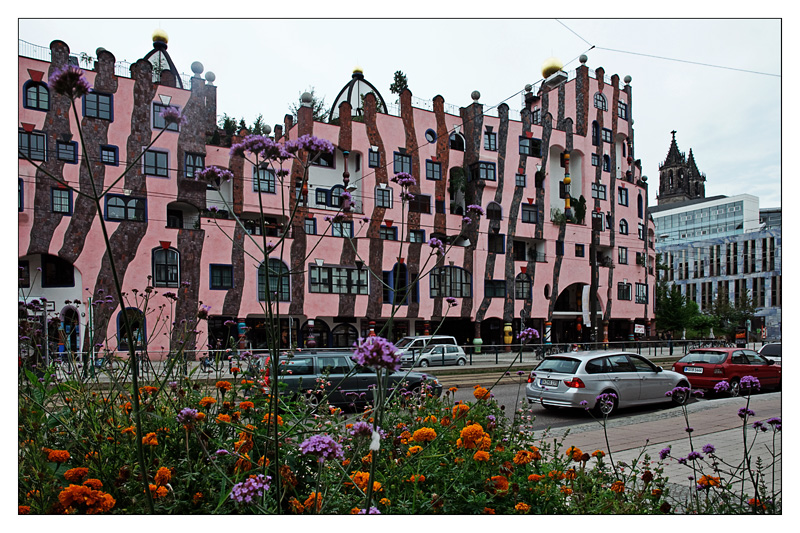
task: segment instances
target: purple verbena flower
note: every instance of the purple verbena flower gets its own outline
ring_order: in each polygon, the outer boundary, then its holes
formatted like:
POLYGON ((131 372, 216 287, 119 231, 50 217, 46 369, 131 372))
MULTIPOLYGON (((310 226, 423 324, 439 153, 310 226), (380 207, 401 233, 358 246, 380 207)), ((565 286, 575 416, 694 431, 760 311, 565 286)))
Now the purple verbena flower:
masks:
POLYGON ((72 99, 79 98, 90 92, 91 87, 86 79, 83 75, 83 71, 79 68, 69 65, 67 65, 56 71, 50 76, 48 85, 57 93, 64 95, 72 99))
POLYGON ((445 300, 448 305, 448 306, 453 307, 457 306, 458 302, 457 302, 456 298, 452 297, 446 297, 445 300))
POLYGON ((195 180, 203 181, 212 184, 218 184, 224 181, 226 182, 231 180, 234 176, 231 171, 212 165, 194 173, 195 180))
POLYGON ((369 515, 377 514, 381 514, 381 513, 376 507, 372 506, 373 507, 370 507, 368 511, 365 509, 361 509, 358 514, 371 514, 369 515))
POLYGON ((726 381, 719 381, 714 387, 714 391, 717 392, 725 392, 729 390, 730 386, 728 382, 726 381))
POLYGON ((740 408, 738 412, 738 416, 744 420, 745 420, 750 416, 755 416, 755 412, 748 408, 744 407, 740 408))
POLYGON ((429 240, 428 244, 432 249, 432 253, 436 253, 438 255, 443 256, 445 252, 444 243, 439 239, 434 237, 429 240))
POLYGON ((371 437, 372 433, 372 426, 368 423, 364 421, 356 421, 350 429, 350 433, 352 436, 371 437))
POLYGON ((702 454, 696 451, 692 451, 687 455, 687 459, 693 461, 698 460, 703 458, 702 454))
POLYGON ((407 188, 413 186, 417 183, 415 178, 409 174, 404 172, 400 172, 395 175, 391 180, 391 181, 396 183, 402 187, 407 188))
POLYGON ((707 444, 703 446, 702 451, 708 455, 713 454, 715 451, 715 447, 711 444, 707 444))
POLYGON ((307 439, 300 444, 300 449, 303 454, 310 455, 314 455, 318 458, 318 462, 322 464, 325 460, 336 459, 340 459, 344 458, 342 446, 327 434, 317 434, 307 439))
POLYGON ((485 216, 485 212, 483 208, 479 205, 473 204, 467 206, 467 213, 472 215, 476 217, 485 216))
POLYGON ((540 337, 538 331, 533 328, 526 328, 519 333, 517 337, 524 345, 540 337))
POLYGON ((191 425, 197 420, 198 410, 186 407, 181 410, 176 417, 177 422, 184 425, 191 425))
POLYGON ((760 383, 757 377, 751 376, 743 376, 740 381, 740 385, 742 389, 753 389, 760 390, 760 383))
POLYGON ((671 451, 671 447, 669 446, 660 451, 659 454, 660 459, 663 460, 670 456, 671 451))
POLYGON ((359 338, 352 358, 357 364, 375 369, 384 369, 395 371, 400 367, 400 355, 393 344, 384 338, 377 336, 372 337, 359 338))
POLYGON ((167 125, 172 124, 177 124, 181 125, 187 123, 187 118, 181 113, 180 109, 174 106, 166 106, 160 111, 159 115, 164 121, 167 125))
POLYGON ((259 474, 249 478, 243 482, 238 483, 234 485, 230 494, 230 498, 240 503, 253 503, 253 498, 257 496, 262 496, 264 491, 269 489, 269 482, 272 478, 263 474, 259 474))
POLYGON ((772 426, 775 431, 781 431, 782 425, 782 421, 781 417, 773 417, 767 420, 766 419, 766 423, 772 426))

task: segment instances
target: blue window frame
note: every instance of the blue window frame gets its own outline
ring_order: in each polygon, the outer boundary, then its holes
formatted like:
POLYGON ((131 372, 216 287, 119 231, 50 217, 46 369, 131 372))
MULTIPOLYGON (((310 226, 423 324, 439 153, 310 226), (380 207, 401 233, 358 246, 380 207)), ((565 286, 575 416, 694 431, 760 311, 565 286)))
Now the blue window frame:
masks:
POLYGON ((45 83, 30 80, 23 85, 23 107, 27 109, 32 109, 42 111, 48 111, 50 102, 49 91, 45 83))
POLYGON ((538 222, 538 210, 536 204, 521 204, 521 222, 526 223, 530 223, 534 224, 538 222))
POLYGON ((58 141, 56 142, 57 150, 57 159, 72 164, 77 164, 78 160, 78 143, 75 141, 66 142, 58 141))
POLYGON ((119 147, 112 145, 100 145, 100 159, 102 164, 113 166, 119 166, 119 147))
POLYGON ((184 166, 184 176, 190 179, 194 179, 197 172, 205 168, 205 157, 203 154, 195 153, 185 153, 184 166))
POLYGON ((169 166, 168 168, 169 157, 168 153, 154 150, 146 150, 144 157, 144 171, 146 175, 162 177, 169 177, 169 166))
POLYGON ((488 151, 497 151, 497 133, 490 130, 492 129, 487 127, 487 129, 484 134, 484 149, 488 151))
POLYGON ((113 221, 135 221, 142 222, 146 220, 146 200, 142 198, 138 198, 121 195, 106 195, 106 201, 105 212, 106 220, 113 221))
POLYGON ((71 216, 73 207, 73 197, 71 189, 63 188, 51 188, 51 212, 67 216, 71 216))
POLYGON ((225 290, 233 288, 234 284, 233 275, 233 266, 229 264, 209 264, 209 276, 210 290, 225 290))
POLYGON ((382 240, 390 240, 397 241, 397 227, 380 226, 379 235, 382 240))
POLYGON ((83 115, 86 117, 95 118, 104 120, 113 121, 113 95, 91 92, 83 96, 83 115))
POLYGON ((488 181, 496 181, 496 164, 493 162, 484 162, 480 161, 472 164, 470 167, 470 179, 474 180, 477 179, 488 181))
POLYGON ((326 189, 316 189, 315 195, 316 205, 328 205, 328 197, 329 191, 326 189))
POLYGON ((394 152, 394 167, 393 169, 395 174, 402 172, 410 174, 412 173, 412 162, 411 155, 398 152, 394 152))
POLYGON ((519 151, 520 155, 525 155, 535 157, 541 157, 541 147, 542 143, 541 139, 534 138, 530 138, 526 136, 519 136, 519 151))
POLYGON ((396 263, 392 270, 383 272, 383 303, 398 305, 407 305, 410 303, 416 303, 419 301, 418 290, 418 284, 415 283, 411 284, 417 277, 416 273, 410 272, 405 264, 396 263))
POLYGON ((409 242, 416 243, 426 243, 425 236, 425 230, 419 229, 421 230, 409 230, 409 242))
POLYGON ((337 237, 342 237, 353 238, 353 221, 334 221, 331 226, 331 230, 332 236, 337 237))
POLYGON ((374 152, 371 148, 368 152, 368 168, 375 168, 380 166, 380 152, 376 150, 374 152))
POLYGON ((265 288, 273 293, 270 299, 274 301, 290 301, 291 294, 290 287, 290 277, 289 270, 285 263, 278 259, 270 258, 267 263, 267 268, 268 272, 266 272, 263 262, 258 269, 258 301, 265 301, 265 288))
POLYGON ((430 160, 426 160, 426 179, 433 180, 442 180, 442 170, 441 163, 430 160))
POLYGON ((28 157, 29 159, 37 161, 46 161, 46 137, 44 133, 26 132, 21 130, 18 137, 20 158, 28 157))
POLYGON ((253 191, 256 192, 275 193, 276 191, 275 171, 270 168, 259 168, 253 165, 253 191))
POLYGON ((518 187, 526 187, 526 175, 524 174, 516 174, 515 177, 515 186, 518 187))
POLYGON ((388 187, 375 187, 375 207, 391 208, 393 204, 393 193, 392 188, 388 187))
POLYGON ((180 256, 178 251, 173 248, 155 248, 152 253, 153 286, 158 287, 166 287, 177 288, 180 284, 180 256))
POLYGON ((304 230, 307 235, 317 235, 317 226, 316 219, 312 217, 304 218, 304 230))

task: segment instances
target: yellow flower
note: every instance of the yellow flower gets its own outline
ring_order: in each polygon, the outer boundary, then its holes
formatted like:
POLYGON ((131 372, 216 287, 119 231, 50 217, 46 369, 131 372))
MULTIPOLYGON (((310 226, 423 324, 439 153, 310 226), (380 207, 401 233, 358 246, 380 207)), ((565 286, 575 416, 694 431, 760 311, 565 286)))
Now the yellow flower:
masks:
POLYGON ((391 504, 391 500, 387 498, 383 498, 379 500, 379 503, 386 506, 390 506, 391 504))
POLYGON ((226 414, 221 414, 217 416, 217 422, 222 423, 230 423, 231 421, 231 416, 226 414))
POLYGON ((618 480, 613 483, 610 488, 613 492, 619 493, 623 493, 625 489, 625 485, 624 482, 618 480))
POLYGON ((515 510, 521 513, 525 513, 529 512, 531 506, 523 502, 520 502, 515 505, 515 510))
POLYGON ((513 462, 518 465, 522 465, 530 463, 533 459, 533 453, 525 450, 518 451, 513 459, 513 462))
POLYGON ((486 400, 490 398, 491 394, 489 390, 479 385, 476 385, 473 394, 476 399, 481 400, 486 400))
POLYGON ((412 446, 408 449, 407 456, 410 456, 419 452, 423 450, 421 446, 414 445, 416 446, 412 446))
POLYGON ((203 408, 207 408, 211 405, 217 403, 216 399, 206 396, 208 397, 204 397, 199 401, 199 405, 203 407, 203 408))

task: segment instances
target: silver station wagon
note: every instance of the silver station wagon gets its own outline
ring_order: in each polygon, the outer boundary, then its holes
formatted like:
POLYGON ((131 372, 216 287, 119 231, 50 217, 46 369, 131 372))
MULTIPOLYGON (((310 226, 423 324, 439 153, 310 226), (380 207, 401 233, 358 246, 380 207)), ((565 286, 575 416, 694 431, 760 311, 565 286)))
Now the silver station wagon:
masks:
POLYGON ((530 374, 526 388, 526 397, 529 403, 541 405, 546 408, 564 407, 593 409, 599 412, 598 396, 605 393, 614 393, 613 404, 608 404, 609 414, 619 407, 624 407, 671 401, 676 404, 686 403, 689 396, 688 391, 666 396, 667 392, 677 387, 689 387, 689 383, 684 376, 676 372, 665 370, 639 355, 620 351, 588 351, 566 353, 546 357, 530 374))

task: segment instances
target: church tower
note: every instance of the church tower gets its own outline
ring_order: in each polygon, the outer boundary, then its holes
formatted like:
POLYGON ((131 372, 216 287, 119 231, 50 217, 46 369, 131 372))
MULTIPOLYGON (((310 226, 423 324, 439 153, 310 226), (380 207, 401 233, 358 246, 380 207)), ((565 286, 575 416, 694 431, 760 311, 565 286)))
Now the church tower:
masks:
POLYGON ((671 144, 666 159, 659 167, 659 189, 657 197, 658 205, 696 199, 705 197, 705 175, 698 170, 691 148, 687 159, 685 154, 679 151, 675 137, 677 131, 673 130, 671 144))

